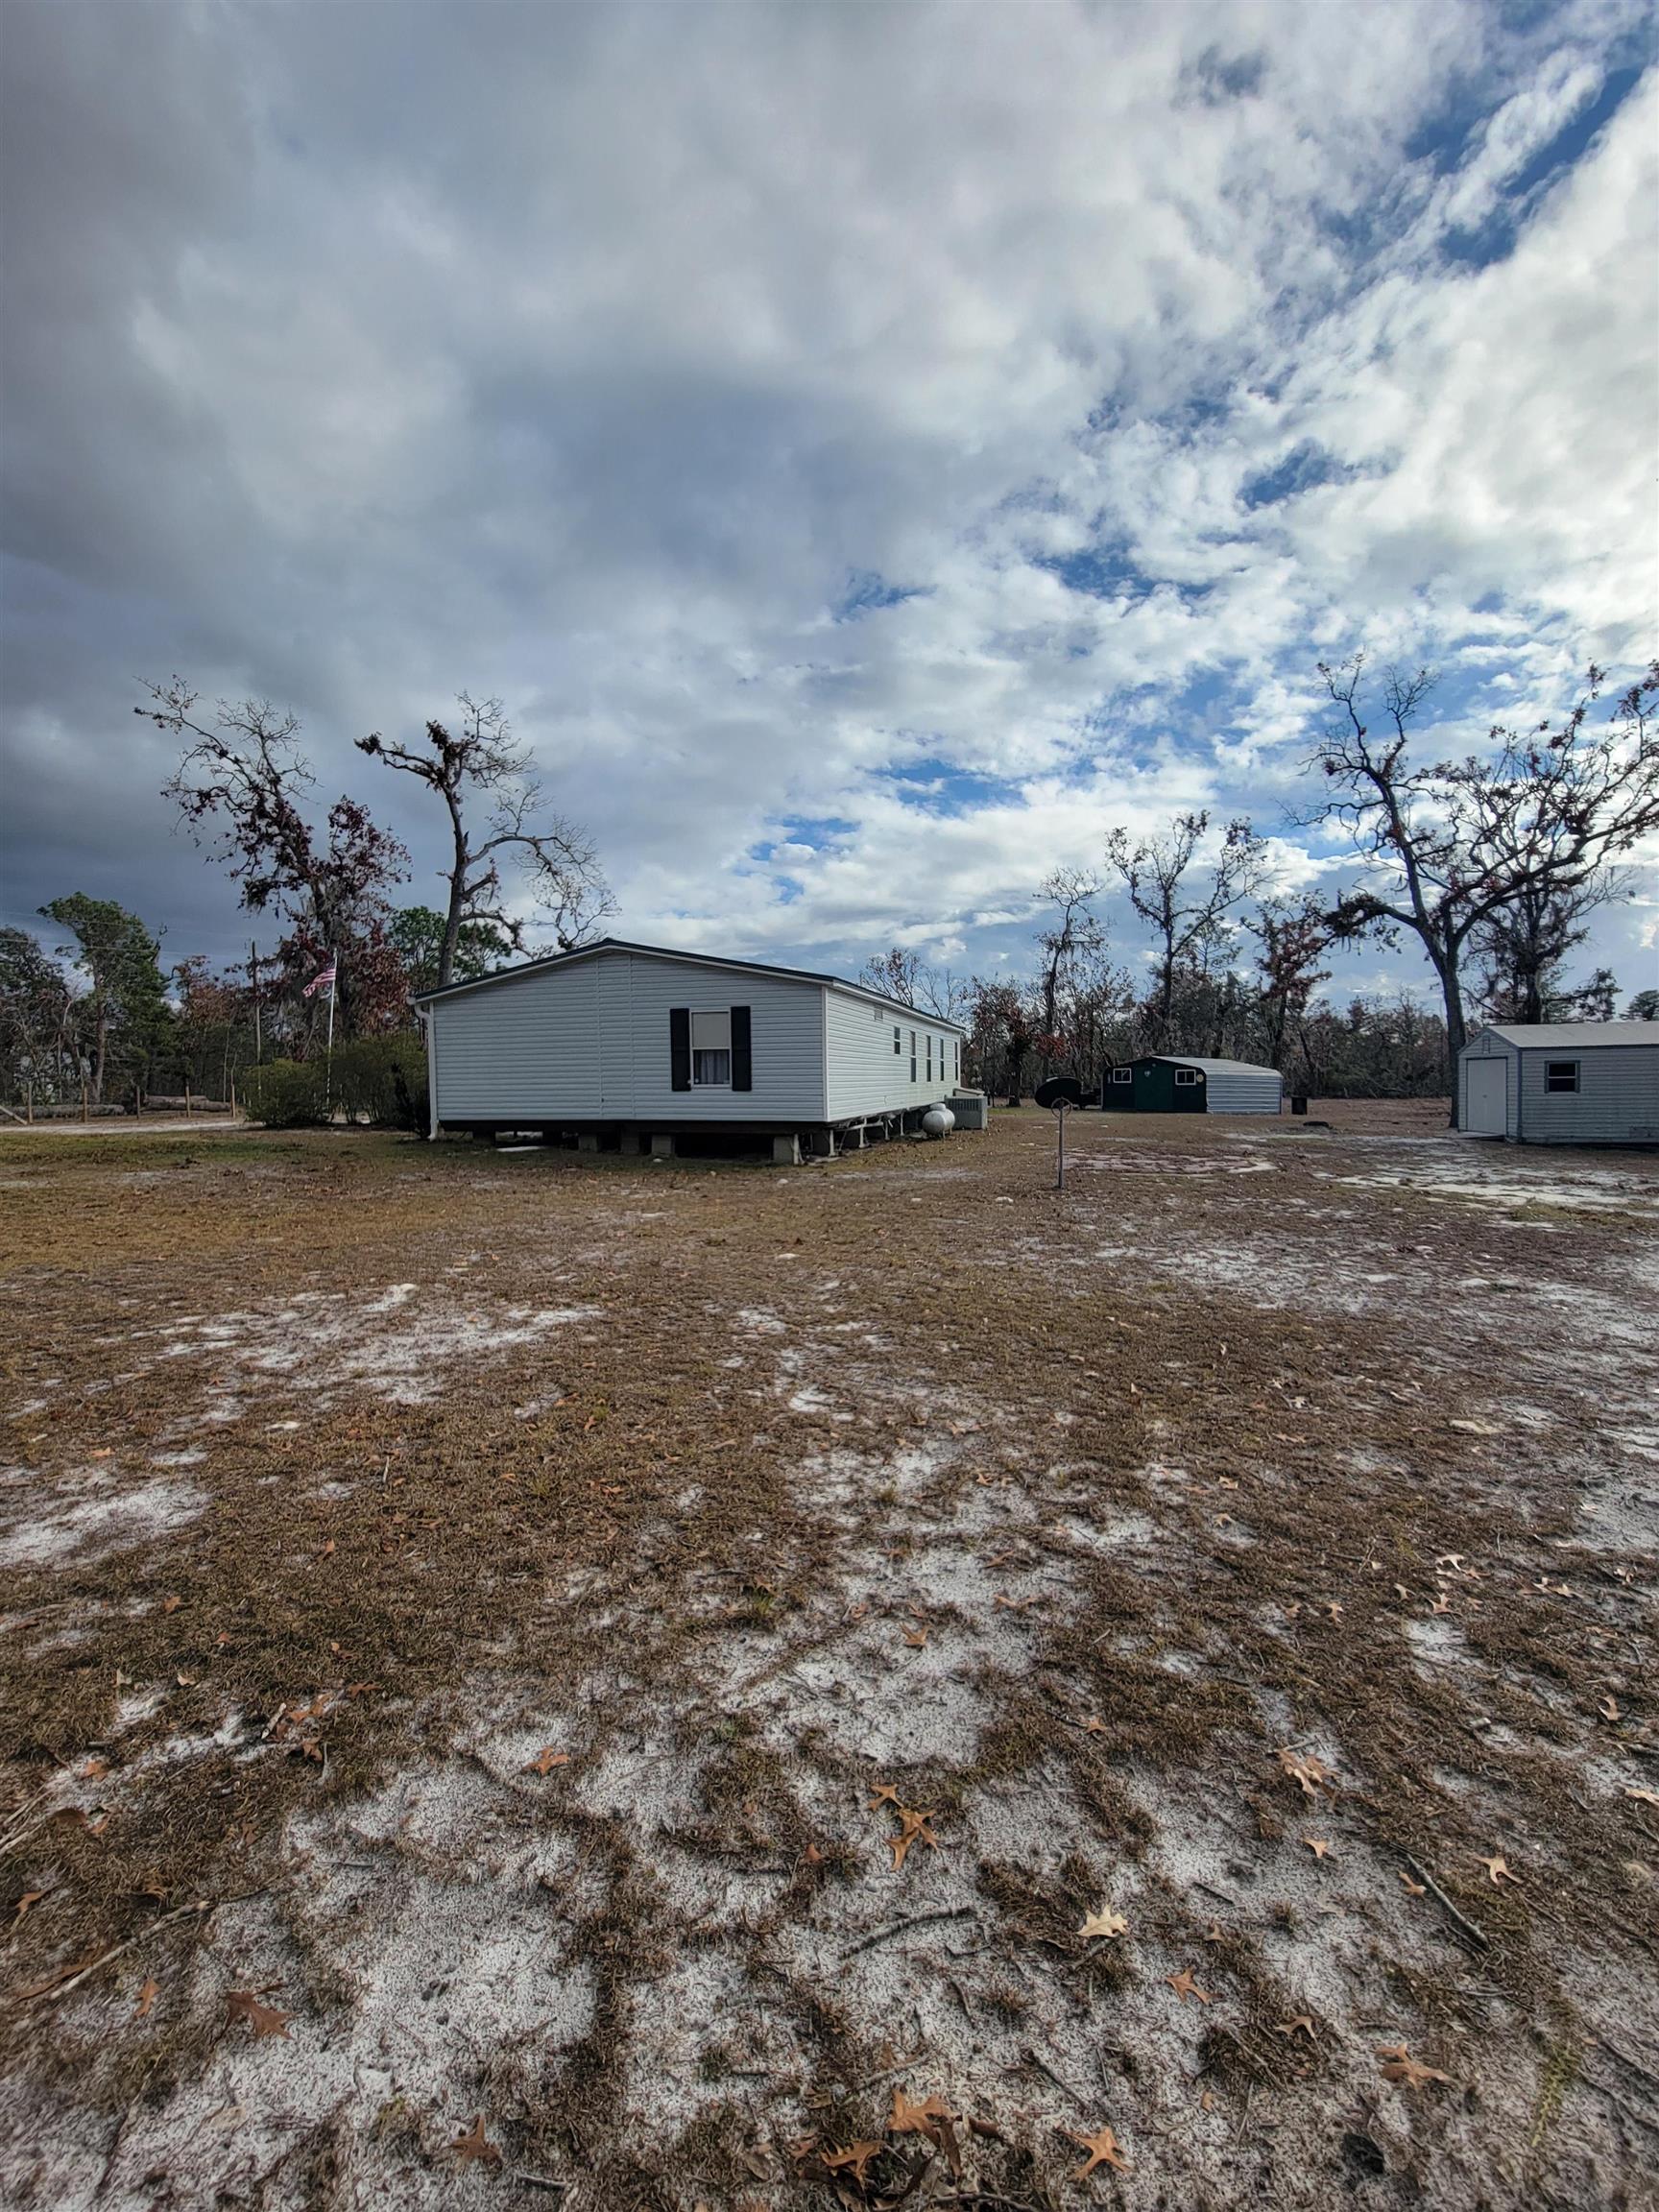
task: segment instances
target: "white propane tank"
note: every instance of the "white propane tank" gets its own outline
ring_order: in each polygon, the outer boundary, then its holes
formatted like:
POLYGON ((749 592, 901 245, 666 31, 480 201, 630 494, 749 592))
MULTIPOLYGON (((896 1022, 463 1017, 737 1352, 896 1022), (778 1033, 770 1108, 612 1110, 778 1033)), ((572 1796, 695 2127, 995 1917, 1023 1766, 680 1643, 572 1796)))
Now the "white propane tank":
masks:
POLYGON ((926 1110, 922 1117, 921 1127, 930 1138, 942 1139, 948 1136, 955 1125, 955 1116, 948 1106, 936 1105, 926 1110))

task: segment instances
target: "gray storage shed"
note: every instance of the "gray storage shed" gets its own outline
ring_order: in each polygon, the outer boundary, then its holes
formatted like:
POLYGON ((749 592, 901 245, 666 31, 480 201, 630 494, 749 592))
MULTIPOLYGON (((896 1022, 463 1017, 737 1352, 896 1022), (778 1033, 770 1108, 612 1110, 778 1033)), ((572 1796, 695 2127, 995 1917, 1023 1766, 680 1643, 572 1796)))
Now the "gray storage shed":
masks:
POLYGON ((1230 1060, 1190 1056, 1153 1054, 1107 1070, 1102 1078, 1100 1104, 1103 1111, 1280 1114, 1282 1103, 1282 1076, 1274 1069, 1230 1060))
POLYGON ((1475 1033, 1461 1050, 1458 1065, 1458 1124, 1465 1133, 1505 1138, 1513 1142, 1577 1144, 1659 1142, 1659 1022, 1585 1022, 1549 1024, 1493 1024, 1475 1033))
POLYGON ((928 1106, 948 1102, 960 1082, 963 1026, 829 974, 607 939, 589 947, 527 963, 416 998, 426 1028, 430 1114, 434 1129, 540 1132, 667 1154, 688 1134, 770 1140, 781 1158, 834 1150, 837 1141, 916 1127, 928 1106))

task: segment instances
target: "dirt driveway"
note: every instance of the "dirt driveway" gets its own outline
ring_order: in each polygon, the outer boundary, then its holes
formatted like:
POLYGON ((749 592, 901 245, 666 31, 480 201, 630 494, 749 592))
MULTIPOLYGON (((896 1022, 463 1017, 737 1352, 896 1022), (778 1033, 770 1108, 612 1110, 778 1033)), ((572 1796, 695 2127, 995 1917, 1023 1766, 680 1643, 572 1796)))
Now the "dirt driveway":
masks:
POLYGON ((1000 1114, 988 1136, 888 1148, 797 1171, 237 1132, 78 1147, 16 1138, 0 1150, 0 1312, 8 1403, 0 1480, 0 1903, 11 1931, 0 1968, 0 2201, 20 2207, 1648 2207, 1659 2140, 1659 1760, 1651 1628, 1659 1522, 1659 1159, 1487 1147, 1446 1137, 1430 1110, 1341 1108, 1334 1125, 1077 1118, 1069 1191, 1056 1195, 1046 1117, 1000 1114))

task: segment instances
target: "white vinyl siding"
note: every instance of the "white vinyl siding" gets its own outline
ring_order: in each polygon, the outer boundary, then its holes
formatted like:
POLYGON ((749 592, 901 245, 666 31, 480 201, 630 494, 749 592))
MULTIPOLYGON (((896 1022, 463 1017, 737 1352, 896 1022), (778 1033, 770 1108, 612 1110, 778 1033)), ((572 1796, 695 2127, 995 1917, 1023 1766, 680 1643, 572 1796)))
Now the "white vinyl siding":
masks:
MULTIPOLYGON (((1626 1036, 1620 1043, 1524 1046, 1488 1028, 1472 1038, 1459 1058, 1460 1121, 1469 1126, 1469 1068, 1473 1061, 1503 1058, 1509 1065, 1506 1134, 1511 1141, 1550 1143, 1659 1142, 1659 1035, 1652 1044, 1628 1042, 1628 1025, 1619 1024, 1626 1036), (1551 1070, 1576 1070, 1576 1089, 1566 1089, 1551 1070)), ((1526 1029, 1517 1025, 1517 1037, 1526 1037, 1526 1029)))
POLYGON ((830 1119, 841 1121, 945 1101, 950 1090, 943 1046, 935 1035, 932 1086, 923 1083, 920 1053, 912 1080, 909 1044, 913 1034, 920 1048, 922 1032, 902 1020, 895 1023, 886 1010, 879 1027, 871 1022, 867 1003, 846 990, 827 989, 825 1031, 829 1069, 830 1119))

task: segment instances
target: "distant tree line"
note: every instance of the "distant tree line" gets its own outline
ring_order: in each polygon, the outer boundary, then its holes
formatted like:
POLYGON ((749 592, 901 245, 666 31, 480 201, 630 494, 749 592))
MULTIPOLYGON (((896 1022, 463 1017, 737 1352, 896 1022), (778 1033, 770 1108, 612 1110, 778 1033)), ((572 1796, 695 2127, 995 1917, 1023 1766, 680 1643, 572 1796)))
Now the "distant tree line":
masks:
MULTIPOLYGON (((1334 902, 1265 895, 1267 844, 1243 818, 1214 827, 1207 811, 1182 812, 1160 837, 1109 832, 1098 870, 1057 870, 1037 888, 1032 962, 1023 976, 988 978, 936 970, 898 946, 865 965, 867 984, 969 1025, 971 1071, 989 1092, 1016 1100, 1046 1074, 1068 1072, 1093 1093, 1108 1068, 1150 1051, 1241 1059, 1278 1067, 1290 1089, 1323 1096, 1447 1095, 1472 1013, 1489 1022, 1614 1019, 1619 982, 1605 968, 1575 985, 1567 969, 1596 909, 1627 889, 1621 860, 1659 828, 1659 664, 1606 704, 1604 671, 1591 667, 1579 697, 1560 718, 1526 732, 1493 728, 1483 752, 1454 760, 1418 759, 1410 736, 1435 681, 1428 671, 1386 670, 1371 690, 1362 657, 1318 668, 1334 714, 1309 761, 1322 788, 1303 826, 1339 825, 1362 867, 1358 884, 1334 902), (1433 972, 1440 1010, 1427 1013, 1408 997, 1331 1004, 1321 994, 1334 948, 1367 939, 1392 946, 1414 938, 1433 972), (1133 966, 1115 956, 1096 905, 1111 889, 1122 893, 1144 939, 1133 966)), ((1643 989, 1625 1006, 1627 1019, 1659 1020, 1659 991, 1643 989)))

